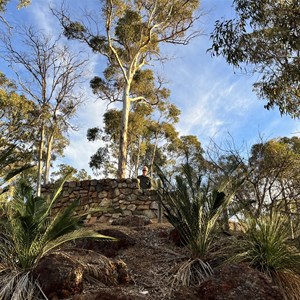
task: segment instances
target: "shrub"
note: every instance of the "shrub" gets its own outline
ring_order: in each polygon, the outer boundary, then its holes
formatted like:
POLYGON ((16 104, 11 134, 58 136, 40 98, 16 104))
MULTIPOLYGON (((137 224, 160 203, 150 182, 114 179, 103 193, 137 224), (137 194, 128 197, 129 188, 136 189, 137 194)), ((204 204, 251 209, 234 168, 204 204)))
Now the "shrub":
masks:
POLYGON ((196 285, 212 274, 212 269, 207 261, 207 257, 211 250, 215 239, 219 220, 222 214, 233 198, 235 189, 233 184, 228 178, 217 187, 211 189, 209 184, 203 185, 194 176, 189 165, 183 166, 184 176, 176 178, 176 184, 173 186, 162 174, 161 178, 165 186, 170 188, 163 188, 160 193, 161 198, 167 220, 176 228, 189 250, 190 258, 177 268, 175 279, 178 284, 189 285, 191 284, 196 285))
POLYGON ((252 218, 248 219, 245 224, 245 233, 243 239, 236 241, 234 249, 235 254, 229 261, 247 262, 253 267, 265 273, 271 277, 274 283, 278 285, 285 295, 286 299, 300 299, 300 250, 290 244, 289 239, 289 231, 288 220, 276 212, 272 215, 259 217, 258 219, 252 218))
POLYGON ((21 181, 16 189, 12 200, 7 201, 0 225, 0 237, 1 241, 0 246, 0 299, 6 300, 7 299, 23 300, 37 299, 37 295, 42 293, 41 289, 37 281, 34 281, 32 275, 34 269, 40 260, 59 246, 65 242, 79 238, 91 237, 98 238, 109 238, 90 229, 82 228, 82 216, 75 216, 74 211, 79 201, 75 201, 66 208, 58 212, 55 216, 51 217, 51 210, 62 188, 62 184, 51 200, 47 201, 40 197, 36 197, 32 188, 21 181))

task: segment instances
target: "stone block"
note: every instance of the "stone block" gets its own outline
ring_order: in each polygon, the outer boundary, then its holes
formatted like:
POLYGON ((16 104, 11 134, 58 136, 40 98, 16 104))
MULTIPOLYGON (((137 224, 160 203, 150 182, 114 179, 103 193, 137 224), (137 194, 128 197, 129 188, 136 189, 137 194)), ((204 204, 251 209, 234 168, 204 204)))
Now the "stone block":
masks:
POLYGON ((98 198, 102 199, 100 198, 106 198, 108 195, 107 191, 102 191, 98 193, 98 198))
POLYGON ((150 205, 150 209, 153 209, 158 210, 158 203, 156 202, 152 202, 150 205))
POLYGON ((113 189, 110 191, 110 197, 113 198, 118 197, 120 194, 120 190, 117 188, 113 189))
POLYGON ((118 182, 115 180, 113 180, 111 184, 111 187, 114 189, 118 187, 118 182))
POLYGON ((143 190, 139 189, 135 189, 137 190, 133 190, 133 194, 138 196, 139 197, 141 195, 143 195, 143 190))
POLYGON ((85 188, 90 186, 90 180, 85 180, 81 181, 81 186, 85 188))
POLYGON ((105 215, 103 215, 99 217, 98 222, 103 223, 105 223, 109 221, 110 217, 105 215))
POLYGON ((96 187, 96 191, 99 192, 103 191, 104 189, 103 190, 103 185, 102 184, 98 184, 96 187))
POLYGON ((90 185, 94 187, 95 186, 96 186, 98 181, 96 180, 91 180, 90 183, 90 185))
POLYGON ((120 208, 121 210, 125 210, 127 208, 127 204, 123 204, 125 203, 121 204, 120 203, 120 208))
POLYGON ((136 205, 132 204, 131 204, 127 206, 127 209, 131 211, 137 210, 136 209, 136 205))
POLYGON ((69 191, 67 190, 65 191, 63 191, 62 194, 63 197, 68 197, 69 195, 69 191))
POLYGON ((102 201, 100 202, 100 206, 103 207, 108 207, 112 205, 112 200, 107 198, 106 198, 102 199, 102 201))
POLYGON ((147 216, 149 219, 153 219, 157 218, 156 214, 151 210, 144 210, 143 213, 143 215, 147 216))
POLYGON ((95 198, 97 198, 98 194, 97 192, 91 192, 93 193, 89 193, 90 197, 95 198))
POLYGON ((72 187, 70 188, 76 187, 76 181, 70 181, 72 182, 68 182, 68 187, 72 187))
POLYGON ((125 200, 125 198, 126 198, 124 194, 120 194, 119 199, 121 200, 125 200))
POLYGON ((123 214, 119 213, 115 213, 113 214, 112 215, 112 216, 113 219, 117 219, 123 214))
POLYGON ((143 205, 138 205, 137 208, 139 210, 149 210, 150 206, 149 208, 149 205, 141 204, 143 205))
POLYGON ((123 213, 124 216, 131 216, 132 215, 132 211, 130 210, 124 210, 123 213))
POLYGON ((132 201, 136 201, 137 199, 137 195, 136 195, 132 193, 130 196, 130 200, 132 201))

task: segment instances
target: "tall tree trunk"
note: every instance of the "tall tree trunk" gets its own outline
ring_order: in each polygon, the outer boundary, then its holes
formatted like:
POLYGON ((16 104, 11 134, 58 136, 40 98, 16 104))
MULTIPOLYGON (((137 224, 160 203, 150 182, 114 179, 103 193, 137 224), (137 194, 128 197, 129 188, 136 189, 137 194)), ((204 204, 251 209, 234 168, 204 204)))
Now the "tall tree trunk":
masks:
POLYGON ((137 156, 135 166, 135 177, 139 176, 138 175, 138 170, 140 158, 141 141, 141 140, 140 136, 138 136, 138 145, 137 156))
POLYGON ((43 160, 43 152, 44 146, 45 128, 44 123, 42 123, 40 134, 39 150, 38 155, 38 165, 37 184, 37 188, 36 195, 39 197, 41 194, 41 186, 42 178, 43 160))
POLYGON ((156 151, 158 143, 158 132, 156 132, 155 135, 155 142, 152 156, 150 164, 150 173, 149 171, 150 176, 152 176, 153 170, 153 166, 156 153, 156 151))
POLYGON ((50 167, 51 161, 51 155, 53 143, 54 137, 54 129, 50 135, 48 142, 47 149, 46 159, 44 175, 44 184, 48 184, 49 182, 50 167))
POLYGON ((130 100, 129 96, 130 84, 126 82, 126 86, 124 90, 123 99, 122 120, 121 118, 120 137, 119 150, 118 161, 118 178, 124 178, 126 177, 126 173, 127 151, 127 146, 128 124, 129 116, 130 104, 130 100))

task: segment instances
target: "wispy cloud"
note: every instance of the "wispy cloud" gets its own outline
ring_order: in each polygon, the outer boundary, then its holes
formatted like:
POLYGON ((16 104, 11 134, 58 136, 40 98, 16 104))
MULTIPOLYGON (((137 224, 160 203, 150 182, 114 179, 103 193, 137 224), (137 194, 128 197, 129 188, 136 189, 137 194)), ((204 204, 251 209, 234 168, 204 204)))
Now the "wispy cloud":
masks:
MULTIPOLYGON (((206 51, 210 46, 209 35, 212 30, 215 21, 225 15, 233 15, 233 10, 228 0, 203 0, 204 10, 210 13, 202 19, 202 26, 205 34, 192 42, 187 46, 177 46, 171 45, 163 48, 162 52, 175 59, 166 62, 161 68, 155 68, 170 82, 166 85, 171 91, 171 101, 179 107, 182 112, 180 121, 177 127, 181 135, 192 134, 198 136, 199 140, 204 144, 212 138, 220 141, 227 138, 229 133, 237 144, 247 141, 250 145, 257 142, 260 134, 268 139, 278 136, 286 136, 299 135, 300 129, 299 121, 286 117, 281 117, 277 110, 268 111, 263 108, 264 102, 258 99, 251 89, 254 78, 235 72, 232 67, 228 66, 222 57, 213 58, 206 51)), ((86 94, 87 102, 81 106, 76 117, 73 122, 80 130, 70 133, 70 144, 66 149, 64 158, 58 161, 68 163, 79 169, 84 168, 91 173, 88 164, 91 155, 95 153, 100 144, 96 142, 92 143, 87 141, 86 136, 87 128, 103 125, 103 114, 106 110, 107 103, 96 99, 90 89, 88 82, 94 75, 102 75, 102 71, 106 61, 98 55, 89 52, 89 59, 87 81, 80 89, 86 94)), ((33 1, 29 7, 17 13, 26 22, 34 23, 46 32, 56 36, 61 29, 57 21, 49 11, 48 1, 33 1)), ((81 1, 67 0, 74 11, 81 1)), ((77 51, 80 43, 73 41, 65 41, 77 51)), ((51 3, 60 3, 60 0, 56 0, 51 3)), ((90 6, 90 2, 87 2, 86 6, 90 6)))

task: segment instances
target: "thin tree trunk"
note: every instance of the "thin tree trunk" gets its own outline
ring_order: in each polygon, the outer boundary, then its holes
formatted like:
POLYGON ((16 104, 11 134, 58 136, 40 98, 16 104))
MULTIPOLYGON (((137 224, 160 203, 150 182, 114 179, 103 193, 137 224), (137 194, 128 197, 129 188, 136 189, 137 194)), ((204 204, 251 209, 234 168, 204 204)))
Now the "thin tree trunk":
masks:
POLYGON ((118 163, 118 178, 125 178, 126 176, 126 172, 127 150, 127 146, 128 124, 129 116, 130 104, 130 100, 129 96, 130 84, 127 83, 127 85, 125 89, 124 88, 123 102, 122 117, 121 121, 120 134, 119 152, 118 163))
POLYGON ((135 166, 135 177, 139 176, 138 175, 138 170, 140 158, 141 141, 141 140, 140 136, 138 136, 138 145, 137 156, 135 166))
POLYGON ((158 141, 158 132, 156 132, 155 135, 155 142, 152 156, 150 164, 150 176, 152 176, 153 170, 153 166, 156 152, 158 141))
POLYGON ((43 156, 44 142, 45 132, 44 123, 42 123, 40 135, 39 151, 38 156, 38 166, 37 183, 37 188, 36 195, 39 197, 41 194, 41 184, 42 180, 43 156))
POLYGON ((49 182, 50 167, 51 161, 51 155, 53 143, 54 137, 54 130, 50 135, 47 147, 46 161, 44 175, 44 184, 48 184, 49 182))

